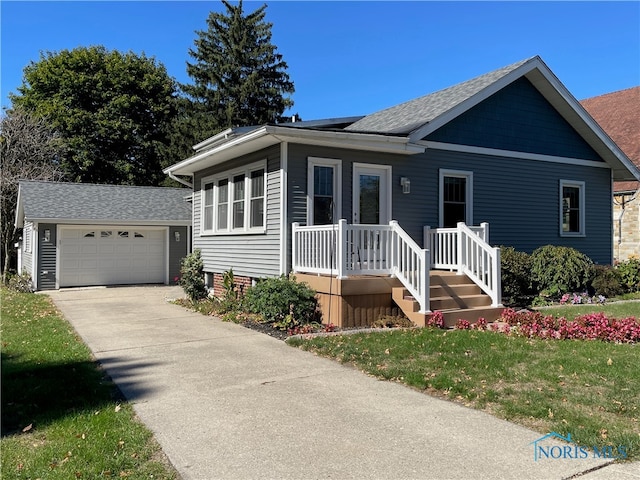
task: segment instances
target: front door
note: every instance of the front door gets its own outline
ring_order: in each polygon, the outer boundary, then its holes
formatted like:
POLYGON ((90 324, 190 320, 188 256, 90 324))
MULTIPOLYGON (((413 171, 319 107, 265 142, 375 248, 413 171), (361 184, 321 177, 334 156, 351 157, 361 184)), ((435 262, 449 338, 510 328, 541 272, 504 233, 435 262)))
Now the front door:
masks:
POLYGON ((384 166, 364 164, 354 164, 353 197, 353 216, 352 220, 354 224, 388 224, 391 219, 391 190, 390 186, 391 170, 391 166, 384 166))

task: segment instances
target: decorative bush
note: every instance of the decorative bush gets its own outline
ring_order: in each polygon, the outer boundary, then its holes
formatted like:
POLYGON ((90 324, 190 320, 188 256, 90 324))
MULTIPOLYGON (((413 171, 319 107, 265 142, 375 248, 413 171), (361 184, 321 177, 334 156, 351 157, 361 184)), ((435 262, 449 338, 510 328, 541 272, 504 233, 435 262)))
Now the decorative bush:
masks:
POLYGON ((558 297, 564 293, 579 291, 585 291, 589 283, 593 262, 584 254, 570 247, 548 245, 536 249, 531 256, 532 263, 531 267, 532 281, 534 288, 544 296, 558 297))
POLYGON ((500 247, 502 292, 503 303, 510 305, 517 304, 528 304, 534 293, 531 287, 531 268, 532 264, 531 255, 525 252, 517 251, 512 247, 508 246, 500 247))
POLYGON ((10 289, 20 293, 32 293, 34 292, 32 280, 30 274, 24 273, 21 275, 17 274, 9 276, 7 285, 9 289, 10 289))
POLYGON ((627 260, 619 263, 616 267, 617 272, 619 273, 621 282, 625 289, 630 292, 640 291, 640 260, 636 257, 632 257, 627 260))
POLYGON ((623 293, 624 293, 624 288, 619 271, 608 265, 595 265, 592 267, 591 282, 591 289, 594 295, 601 295, 605 297, 614 297, 623 293))
POLYGON ((426 321, 426 327, 444 328, 444 317, 441 311, 435 311, 430 315, 426 321))
MULTIPOLYGON (((556 318, 552 315, 544 315, 540 312, 518 311, 506 308, 501 317, 501 321, 509 326, 507 333, 532 338, 598 340, 621 343, 640 343, 640 321, 633 317, 621 319, 609 318, 603 313, 592 313, 579 316, 570 321, 563 317, 556 318)), ((498 324, 493 324, 492 330, 505 329, 498 324)))
POLYGON ((256 285, 248 289, 244 297, 243 304, 249 312, 262 315, 265 321, 270 323, 279 322, 285 329, 293 328, 297 325, 314 322, 318 319, 318 308, 316 296, 316 292, 303 283, 296 282, 295 277, 283 276, 260 280, 256 285))
POLYGON ((179 283, 191 301, 196 301, 205 298, 207 295, 207 290, 205 285, 203 267, 203 262, 201 256, 200 250, 196 250, 183 258, 181 264, 181 276, 179 283))

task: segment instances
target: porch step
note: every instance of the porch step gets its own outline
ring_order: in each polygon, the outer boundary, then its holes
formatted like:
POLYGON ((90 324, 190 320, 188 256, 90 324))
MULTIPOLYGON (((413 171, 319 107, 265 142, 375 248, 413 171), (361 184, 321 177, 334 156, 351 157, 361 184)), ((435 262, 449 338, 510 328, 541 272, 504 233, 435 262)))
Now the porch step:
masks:
MULTIPOLYGON (((442 311, 446 328, 454 327, 459 319, 464 319, 474 324, 481 317, 490 322, 495 321, 503 311, 503 307, 491 307, 491 298, 482 292, 480 288, 465 275, 458 275, 454 272, 434 271, 430 273, 430 311, 442 311)), ((430 314, 419 314, 419 304, 404 287, 394 287, 392 291, 392 298, 409 319, 413 321, 417 326, 425 326, 430 314)))

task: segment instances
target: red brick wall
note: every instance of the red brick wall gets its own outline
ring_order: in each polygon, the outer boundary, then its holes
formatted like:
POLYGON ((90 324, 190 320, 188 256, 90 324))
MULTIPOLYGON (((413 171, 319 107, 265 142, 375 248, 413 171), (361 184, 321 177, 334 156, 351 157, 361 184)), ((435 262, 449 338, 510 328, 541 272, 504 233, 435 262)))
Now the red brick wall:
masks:
MULTIPOLYGON (((234 282, 236 286, 236 290, 241 296, 252 284, 252 278, 243 276, 234 275, 234 282)), ((215 296, 220 296, 225 293, 223 285, 223 273, 213 273, 213 292, 215 296)))

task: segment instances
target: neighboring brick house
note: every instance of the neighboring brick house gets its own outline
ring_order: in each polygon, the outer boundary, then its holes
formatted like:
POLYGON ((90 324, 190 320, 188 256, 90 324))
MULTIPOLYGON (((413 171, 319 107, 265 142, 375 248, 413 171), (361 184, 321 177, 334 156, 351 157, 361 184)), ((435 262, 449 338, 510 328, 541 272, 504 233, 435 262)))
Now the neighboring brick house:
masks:
MULTIPOLYGON (((584 100, 580 103, 624 152, 636 165, 640 167, 640 86, 615 92, 584 100)), ((614 182, 613 207, 613 245, 614 257, 618 260, 628 259, 630 255, 640 256, 640 182, 636 181, 614 182)))

